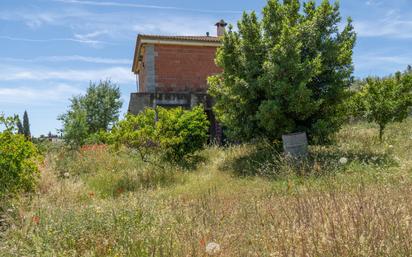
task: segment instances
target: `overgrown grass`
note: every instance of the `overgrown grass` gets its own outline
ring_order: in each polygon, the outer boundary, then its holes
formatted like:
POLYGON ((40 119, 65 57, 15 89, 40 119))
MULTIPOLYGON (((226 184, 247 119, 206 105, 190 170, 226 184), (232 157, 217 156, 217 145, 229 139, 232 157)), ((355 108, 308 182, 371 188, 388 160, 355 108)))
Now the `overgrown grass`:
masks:
POLYGON ((24 196, 5 207, 2 216, 4 227, 0 235, 0 255, 5 256, 206 256, 205 247, 210 242, 217 242, 222 248, 216 256, 412 256, 412 130, 412 118, 403 123, 388 127, 385 143, 380 144, 377 137, 378 130, 374 125, 360 123, 346 126, 337 136, 337 144, 329 147, 311 147, 310 159, 299 165, 293 165, 269 148, 253 145, 241 145, 222 149, 211 147, 202 152, 197 158, 184 165, 160 165, 143 163, 126 151, 115 153, 107 149, 94 149, 85 153, 59 153, 50 155, 42 174, 42 179, 36 194, 24 196), (347 165, 338 162, 343 156, 348 159, 347 165))

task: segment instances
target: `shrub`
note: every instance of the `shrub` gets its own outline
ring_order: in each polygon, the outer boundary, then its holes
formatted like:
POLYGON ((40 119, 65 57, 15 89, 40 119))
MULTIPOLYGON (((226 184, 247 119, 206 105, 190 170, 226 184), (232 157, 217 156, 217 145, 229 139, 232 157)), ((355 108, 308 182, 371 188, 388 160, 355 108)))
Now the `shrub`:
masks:
POLYGON ((209 123, 202 107, 197 107, 192 110, 183 110, 182 108, 166 109, 160 107, 155 110, 151 109, 147 109, 138 115, 127 115, 125 119, 119 122, 112 132, 113 140, 117 145, 121 144, 138 151, 144 161, 148 156, 160 150, 162 155, 168 160, 177 161, 203 148, 208 138, 208 129, 209 123))
POLYGON ((208 131, 209 123, 202 107, 197 107, 190 111, 185 111, 181 108, 177 108, 169 110, 161 108, 158 111, 157 133, 160 141, 160 145, 167 157, 174 160, 178 160, 203 148, 208 138, 208 131))
POLYGON ((366 80, 366 83, 360 91, 353 97, 352 102, 354 113, 365 118, 370 122, 376 122, 379 126, 379 138, 382 142, 384 131, 387 125, 392 122, 401 122, 407 118, 409 113, 409 107, 412 106, 412 73, 407 73, 403 74, 397 73, 397 75, 393 77, 389 77, 381 79, 377 78, 370 78, 366 80))
POLYGON ((34 189, 39 173, 37 162, 39 156, 36 148, 33 143, 29 142, 22 134, 14 134, 15 130, 14 126, 15 120, 11 118, 6 118, 2 115, 0 115, 0 125, 7 127, 3 132, 0 132, 0 198, 7 195, 11 195, 23 191, 29 191, 34 189))

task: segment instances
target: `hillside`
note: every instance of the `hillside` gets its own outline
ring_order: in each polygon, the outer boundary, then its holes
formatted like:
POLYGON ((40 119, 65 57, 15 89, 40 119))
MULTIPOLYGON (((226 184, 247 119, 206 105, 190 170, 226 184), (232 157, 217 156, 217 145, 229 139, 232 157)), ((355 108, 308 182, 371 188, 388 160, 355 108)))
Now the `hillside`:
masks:
POLYGON ((14 201, 3 216, 5 226, 0 233, 0 256, 207 256, 206 247, 211 241, 217 243, 221 249, 214 256, 410 256, 412 252, 412 148, 412 118, 405 122, 388 127, 384 143, 380 144, 377 138, 378 130, 374 125, 360 123, 346 126, 337 136, 336 146, 311 148, 311 158, 298 167, 289 163, 271 149, 261 145, 243 145, 224 148, 210 147, 187 163, 180 165, 145 164, 139 161, 126 151, 115 153, 104 147, 85 147, 80 154, 70 154, 57 147, 49 149, 37 193, 14 201))

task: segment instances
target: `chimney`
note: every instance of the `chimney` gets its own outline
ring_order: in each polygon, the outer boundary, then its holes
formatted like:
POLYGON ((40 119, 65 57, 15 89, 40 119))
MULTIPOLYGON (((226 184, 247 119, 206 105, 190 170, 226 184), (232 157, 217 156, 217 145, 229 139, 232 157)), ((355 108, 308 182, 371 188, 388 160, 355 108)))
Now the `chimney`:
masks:
POLYGON ((224 36, 224 35, 226 31, 225 26, 226 28, 227 24, 223 19, 221 20, 214 25, 217 27, 217 36, 220 37, 224 36))

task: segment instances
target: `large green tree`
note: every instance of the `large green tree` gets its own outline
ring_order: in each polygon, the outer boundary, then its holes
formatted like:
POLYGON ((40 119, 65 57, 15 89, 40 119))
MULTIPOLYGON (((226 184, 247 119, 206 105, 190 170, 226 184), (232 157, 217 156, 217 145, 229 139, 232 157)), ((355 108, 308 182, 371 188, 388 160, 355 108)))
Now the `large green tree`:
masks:
POLYGON ((89 137, 102 131, 108 131, 118 119, 122 103, 120 96, 120 88, 109 80, 108 80, 97 83, 90 83, 90 84, 85 95, 81 96, 77 96, 70 99, 71 103, 69 110, 58 118, 63 124, 63 136, 67 143, 74 146, 80 146, 84 144, 89 137))
POLYGON ((254 12, 249 14, 245 13, 238 23, 238 31, 234 31, 231 26, 223 39, 223 43, 218 51, 216 59, 217 65, 223 69, 222 73, 209 78, 210 94, 215 97, 216 103, 214 109, 219 119, 228 129, 228 135, 241 141, 263 136, 272 139, 279 139, 283 133, 306 131, 312 140, 320 143, 328 140, 330 135, 339 129, 343 121, 343 111, 342 104, 351 81, 353 72, 352 55, 356 37, 350 18, 342 31, 339 30, 341 19, 338 3, 331 4, 326 0, 316 7, 315 1, 309 1, 301 6, 299 0, 269 0, 263 10, 263 17, 260 21, 254 12))

